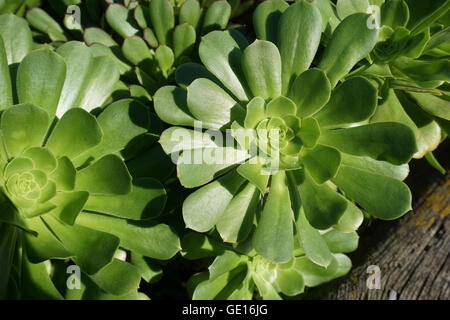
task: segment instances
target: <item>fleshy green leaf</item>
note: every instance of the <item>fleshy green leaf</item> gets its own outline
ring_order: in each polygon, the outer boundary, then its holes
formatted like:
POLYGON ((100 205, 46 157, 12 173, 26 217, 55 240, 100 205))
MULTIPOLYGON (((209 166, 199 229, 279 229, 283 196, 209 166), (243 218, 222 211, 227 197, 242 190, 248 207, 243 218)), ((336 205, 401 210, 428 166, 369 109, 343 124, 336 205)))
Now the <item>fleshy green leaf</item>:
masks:
POLYGON ((64 156, 73 159, 79 156, 83 153, 99 144, 102 138, 102 132, 94 116, 93 116, 83 109, 75 108, 66 112, 56 125, 47 141, 46 146, 56 157, 64 156))
POLYGON ((199 186, 209 182, 222 173, 225 169, 237 164, 241 163, 246 160, 249 156, 246 150, 241 150, 230 147, 219 147, 215 148, 206 148, 187 150, 182 153, 177 162, 177 171, 181 184, 186 187, 190 188, 199 186))
POLYGON ((206 232, 213 228, 238 190, 245 180, 234 171, 209 184, 197 190, 186 199, 183 204, 183 217, 187 227, 199 232, 206 232))
POLYGON ((208 267, 210 275, 210 280, 214 280, 220 276, 232 270, 244 261, 243 256, 237 254, 232 251, 225 251, 215 259, 213 263, 208 267))
POLYGON ((348 202, 347 208, 339 220, 337 224, 332 227, 341 232, 345 233, 349 233, 353 232, 358 229, 364 220, 364 216, 360 209, 356 205, 349 201, 348 202))
POLYGON ((304 281, 302 276, 297 270, 290 268, 292 269, 277 268, 276 279, 275 281, 281 292, 289 296, 294 296, 299 294, 304 291, 304 281))
POLYGON ((336 4, 336 10, 340 19, 344 19, 350 15, 354 14, 355 13, 366 13, 371 3, 370 0, 338 0, 336 4))
POLYGON ((253 184, 247 183, 243 189, 238 192, 230 202, 220 217, 217 223, 217 228, 224 242, 236 243, 245 240, 249 234, 253 225, 253 222, 260 198, 259 193, 253 184))
POLYGON ((26 20, 12 14, 0 15, 0 39, 2 37, 7 59, 9 65, 21 62, 26 55, 32 50, 33 40, 31 31, 26 20))
POLYGON ((322 145, 317 145, 314 149, 308 150, 302 158, 302 162, 303 161, 308 171, 315 181, 316 183, 320 184, 325 182, 335 176, 339 168, 341 161, 341 155, 339 151, 334 148, 322 145))
POLYGON ((396 179, 401 181, 405 179, 409 173, 409 168, 408 164, 398 165, 394 165, 388 162, 375 160, 369 157, 365 157, 357 156, 352 155, 343 153, 341 154, 342 158, 342 165, 346 165, 357 168, 367 171, 396 179))
POLYGON ((400 26, 404 27, 407 25, 409 18, 409 12, 408 5, 402 0, 390 0, 385 2, 381 8, 381 25, 386 25, 394 29, 400 26))
POLYGON ((17 105, 4 111, 1 116, 1 126, 3 137, 4 145, 10 157, 14 157, 19 155, 26 149, 30 147, 40 147, 43 141, 49 124, 49 118, 47 113, 43 109, 27 104, 23 104, 21 105, 17 105))
POLYGON ((34 167, 32 160, 27 158, 21 157, 16 157, 11 161, 7 164, 4 170, 4 179, 8 179, 15 174, 18 173, 24 172, 31 171, 34 167))
POLYGON ((393 66, 399 69, 404 74, 412 79, 417 82, 442 81, 447 81, 450 77, 450 63, 447 59, 437 60, 424 61, 420 60, 415 60, 405 57, 403 57, 398 59, 393 62, 393 66))
POLYGON ((370 120, 372 122, 376 122, 395 121, 407 125, 415 134, 417 146, 417 151, 414 155, 415 158, 420 158, 429 151, 434 149, 441 139, 441 133, 438 125, 430 120, 426 121, 420 121, 420 124, 416 124, 410 116, 405 110, 406 109, 411 114, 412 110, 417 111, 417 118, 429 118, 423 114, 426 114, 414 102, 409 99, 405 99, 402 104, 397 97, 396 91, 390 90, 382 103, 378 107, 374 115, 370 120), (419 114, 424 116, 425 117, 419 116, 419 114))
POLYGON ((242 266, 224 274, 220 276, 213 280, 207 280, 200 283, 196 286, 192 299, 195 300, 227 299, 231 292, 232 292, 242 285, 243 280, 245 279, 246 273, 246 267, 242 266))
POLYGON ((138 288, 141 276, 139 270, 131 264, 117 259, 113 259, 111 263, 107 265, 98 272, 90 276, 90 279, 102 289, 107 292, 113 294, 117 296, 124 295, 138 288))
POLYGON ((182 125, 193 126, 195 120, 192 115, 187 106, 187 92, 179 87, 171 86, 166 86, 161 88, 155 93, 154 100, 154 104, 155 110, 159 117, 164 121, 171 124, 176 125, 182 125))
POLYGON ((362 13, 356 13, 344 19, 335 30, 332 37, 323 54, 319 64, 319 68, 325 71, 331 83, 332 87, 336 85, 338 81, 350 71, 356 63, 365 57, 375 46, 378 36, 378 29, 374 26, 370 26, 370 16, 362 13))
POLYGON ((254 96, 259 96, 265 99, 275 98, 281 95, 281 58, 277 48, 272 42, 261 40, 257 40, 244 50, 242 58, 242 67, 247 80, 247 82, 254 96))
POLYGON ((270 175, 266 173, 265 175, 263 172, 263 168, 262 159, 258 158, 259 159, 248 161, 237 168, 237 172, 256 186, 263 195, 265 194, 267 185, 270 177, 270 175))
MULTIPOLYGON (((14 230, 18 228, 22 230, 31 235, 37 236, 37 233, 29 228, 26 223, 24 219, 18 214, 18 211, 12 203, 8 200, 6 200, 6 195, 0 194, 0 209, 2 213, 2 216, 0 216, 0 228, 5 234, 4 238, 0 240, 0 243, 5 240, 0 246, 0 253, 4 257, 5 252, 1 250, 9 250, 8 245, 9 241, 15 242, 15 238, 16 234, 14 230), (11 226, 12 230, 7 226, 11 226), (11 237, 11 240, 6 238, 11 237)), ((0 293, 2 287, 1 278, 0 280, 0 293)), ((5 257, 5 261, 9 259, 5 257)), ((4 272, 9 272, 8 270, 4 272)))
POLYGON ((62 300, 63 298, 56 288, 52 281, 48 272, 47 266, 44 262, 35 264, 30 262, 24 254, 23 256, 22 262, 21 279, 21 287, 20 289, 22 294, 21 298, 27 300, 37 299, 44 300, 48 299, 55 300, 62 300))
POLYGON ((50 177, 56 184, 58 190, 71 190, 75 187, 76 171, 71 161, 66 157, 61 157, 57 159, 57 166, 55 170, 51 173, 50 177))
POLYGON ((179 11, 179 24, 187 23, 196 28, 200 19, 202 11, 200 7, 200 4, 198 0, 185 0, 182 4, 179 11))
MULTIPOLYGON (((214 141, 215 137, 214 135, 207 132, 203 132, 196 130, 187 129, 182 127, 170 127, 163 132, 159 142, 167 154, 176 153, 185 150, 200 148, 216 148, 220 145, 214 141)), ((210 133, 216 133, 215 131, 210 133)))
POLYGON ((387 220, 395 219, 401 216, 411 209, 411 193, 407 185, 400 181, 393 178, 384 176, 374 173, 348 166, 342 165, 336 177, 332 181, 345 193, 347 197, 355 201, 369 213, 379 218, 387 220))
POLYGON ((26 56, 20 64, 17 73, 17 92, 19 103, 29 103, 40 107, 48 112, 50 119, 55 115, 61 92, 63 88, 66 75, 66 65, 63 59, 57 54, 47 49, 40 49, 32 52, 26 56))
POLYGON ((331 252, 336 253, 346 253, 351 252, 357 249, 358 245, 359 235, 355 232, 345 233, 332 229, 323 234, 322 236, 325 240, 331 252))
POLYGON ((205 78, 210 80, 214 82, 223 88, 225 88, 218 79, 202 65, 198 63, 187 62, 178 67, 175 72, 175 78, 177 83, 181 88, 185 89, 195 80, 201 78, 205 78))
POLYGON ((282 64, 282 92, 286 94, 295 78, 308 69, 312 62, 320 42, 322 25, 322 18, 318 10, 311 4, 305 1, 300 1, 288 7, 283 13, 280 19, 278 33, 278 45, 280 52, 282 64))
POLYGON ((337 87, 333 92, 330 100, 314 117, 319 123, 320 127, 340 127, 354 123, 360 122, 369 118, 375 111, 377 103, 377 90, 368 80, 362 77, 354 77, 347 80, 337 87))
POLYGON ((51 40, 56 41, 67 41, 66 37, 63 33, 63 29, 47 12, 40 8, 33 8, 27 12, 26 17, 31 26, 40 31, 47 34, 51 40))
POLYGON ((231 8, 230 4, 226 1, 222 0, 218 0, 213 2, 206 11, 203 19, 202 34, 206 34, 211 31, 219 29, 225 29, 228 23, 231 13, 231 8))
POLYGON ((13 98, 12 85, 10 77, 10 73, 8 65, 7 57, 4 45, 4 41, 0 35, 0 110, 3 110, 13 104, 13 98))
POLYGON ((247 101, 248 97, 246 91, 246 87, 241 67, 241 61, 242 53, 236 41, 227 33, 220 31, 214 31, 203 37, 199 47, 199 55, 206 68, 213 74, 241 101, 247 101))
POLYGON ((292 256, 294 242, 293 235, 293 220, 292 222, 293 213, 290 204, 289 193, 286 184, 286 176, 284 171, 279 171, 277 174, 273 175, 269 194, 264 207, 261 218, 259 222, 253 238, 253 243, 257 252, 270 261, 277 263, 288 262, 292 256))
POLYGON ((80 191, 72 191, 68 192, 58 192, 55 197, 51 198, 51 202, 58 206, 51 212, 56 216, 62 221, 70 225, 73 225, 77 216, 84 206, 89 196, 88 192, 80 191))
POLYGON ((131 260, 132 264, 138 268, 141 273, 142 278, 148 283, 152 283, 158 281, 162 277, 163 271, 160 264, 148 258, 138 254, 135 252, 131 252, 131 260))
POLYGON ((318 69, 310 69, 299 75, 294 81, 289 91, 288 96, 290 98, 294 101, 297 107, 297 115, 302 118, 312 115, 318 111, 327 103, 330 98, 331 92, 331 85, 325 73, 318 69), (315 89, 320 88, 320 91, 315 89))
POLYGON ((316 145, 321 133, 320 128, 317 122, 314 118, 306 118, 301 121, 301 127, 297 134, 300 138, 305 146, 309 148, 313 148, 316 145))
POLYGON ((303 277, 306 286, 312 287, 317 286, 321 284, 342 276, 348 273, 352 266, 351 261, 346 255, 340 254, 335 254, 333 260, 330 265, 326 268, 320 266, 312 262, 306 257, 301 257, 296 259, 295 264, 295 269, 300 272, 303 277))
POLYGON ((253 24, 257 38, 263 40, 267 40, 277 44, 278 32, 278 28, 279 22, 283 12, 289 7, 288 3, 284 1, 280 0, 269 0, 265 1, 258 5, 253 14, 253 24))
POLYGON ((117 42, 106 32, 102 29, 94 27, 89 27, 91 28, 86 28, 83 35, 84 42, 89 46, 90 46, 95 43, 102 44, 107 47, 109 47, 118 46, 117 42))
POLYGON ((254 97, 247 105, 247 109, 246 116, 244 122, 245 127, 248 128, 255 128, 261 120, 265 119, 265 102, 263 98, 259 97, 254 97))
POLYGON ((173 51, 168 46, 164 45, 160 45, 155 52, 155 58, 157 62, 159 67, 163 73, 164 77, 167 77, 170 69, 173 66, 175 59, 173 51))
POLYGON ((137 36, 133 36, 125 39, 122 46, 122 51, 125 58, 133 64, 137 66, 145 72, 151 74, 155 73, 156 71, 157 64, 155 60, 155 54, 153 50, 148 47, 146 43, 142 38, 137 36))
POLYGON ((187 23, 179 25, 175 28, 173 38, 173 46, 175 58, 178 59, 183 56, 190 56, 195 44, 196 38, 196 33, 194 27, 187 23))
POLYGON ((149 28, 145 28, 143 31, 143 39, 147 42, 149 46, 153 48, 157 48, 159 44, 155 34, 153 30, 149 28))
POLYGON ((139 178, 133 180, 133 185, 130 193, 123 195, 118 195, 114 196, 108 195, 104 196, 100 195, 90 195, 89 199, 85 206, 85 210, 88 210, 115 216, 133 220, 141 220, 155 217, 159 215, 164 208, 167 198, 164 188, 160 182, 151 178, 139 178))
POLYGON ((27 233, 24 238, 27 250, 27 254, 30 261, 34 263, 42 262, 51 258, 67 258, 71 256, 71 252, 67 249, 47 226, 40 217, 26 219, 27 226, 32 230, 36 232, 37 236, 27 233))
POLYGON ((434 95, 425 93, 417 93, 411 92, 410 94, 420 107, 426 111, 434 116, 450 121, 450 103, 448 100, 442 99, 434 95))
POLYGON ((68 109, 78 107, 90 111, 103 105, 107 98, 113 93, 114 87, 120 76, 119 71, 114 62, 111 58, 104 56, 95 57, 93 50, 78 42, 69 42, 58 48, 57 53, 63 57, 66 62, 67 68, 67 73, 66 78, 59 102, 56 114, 60 118, 68 109))
POLYGON ((308 172, 296 171, 291 173, 290 172, 294 185, 297 186, 299 194, 300 194, 305 215, 309 222, 314 228, 321 229, 326 229, 336 224, 344 213, 347 207, 347 203, 346 199, 326 184, 316 184, 308 172))
POLYGON ((134 17, 137 23, 141 29, 144 29, 148 27, 147 20, 148 18, 149 20, 148 13, 149 12, 144 11, 144 7, 141 5, 137 5, 134 9, 134 17))
POLYGON ((266 111, 266 116, 269 117, 283 117, 287 115, 295 115, 296 113, 296 107, 294 103, 290 99, 283 96, 281 96, 272 100, 267 104, 266 111))
POLYGON ((368 156, 377 160, 387 161, 393 164, 399 165, 408 162, 416 151, 415 137, 413 131, 408 127, 399 123, 387 122, 381 123, 373 123, 366 125, 346 129, 334 130, 322 132, 320 139, 321 143, 332 146, 345 153, 361 156, 368 156))
POLYGON ((302 247, 305 252, 306 256, 312 261, 317 264, 323 267, 327 267, 332 261, 333 257, 325 239, 321 235, 318 230, 311 226, 308 221, 304 213, 301 210, 299 218, 297 222, 297 228, 300 238, 302 247))
POLYGON ((230 96, 222 89, 213 82, 207 79, 197 79, 188 87, 187 98, 187 102, 190 112, 198 119, 207 123, 214 124, 219 128, 230 123, 234 120, 243 119, 245 115, 244 109, 230 96))
POLYGON ((57 160, 47 149, 39 147, 34 147, 26 149, 23 153, 23 157, 24 156, 31 159, 35 165, 36 168, 39 168, 39 170, 43 170, 44 172, 49 173, 53 171, 57 166, 57 160))
POLYGON ((208 257, 217 256, 223 253, 226 247, 223 243, 205 235, 195 232, 188 232, 182 239, 181 243, 182 247, 182 251, 181 253, 183 257, 189 260, 194 260, 203 258, 208 257))
POLYGON ((171 38, 172 34, 171 33, 175 25, 175 21, 173 7, 170 1, 166 0, 151 0, 149 7, 149 13, 152 23, 153 28, 157 37, 159 43, 163 45, 170 45, 172 40, 171 38))
POLYGON ((107 233, 102 232, 75 224, 74 226, 65 225, 52 216, 47 214, 44 219, 45 223, 50 227, 52 231, 60 240, 63 244, 73 255, 74 262, 85 272, 89 274, 94 274, 111 262, 119 244, 119 238, 107 233))
POLYGON ((124 163, 118 156, 112 155, 106 155, 89 166, 78 171, 75 188, 78 190, 88 191, 90 193, 97 195, 121 195, 129 193, 131 190, 131 177, 124 163))
POLYGON ((162 224, 156 224, 152 222, 146 222, 126 221, 128 220, 103 215, 87 213, 81 213, 77 219, 77 223, 90 228, 94 228, 108 234, 117 236, 120 240, 120 246, 148 257, 164 260, 171 259, 180 249, 180 244, 178 236, 172 230, 168 225, 162 224))
POLYGON ((87 160, 97 159, 108 154, 115 154, 124 150, 133 140, 147 132, 150 124, 149 114, 147 108, 138 101, 130 99, 123 99, 110 104, 97 118, 97 122, 103 136, 99 144, 98 144, 76 159, 76 164, 82 164, 87 160))
POLYGON ((134 36, 138 31, 137 27, 129 22, 132 12, 122 5, 113 3, 109 5, 105 15, 106 20, 111 27, 119 34, 124 38, 134 36))

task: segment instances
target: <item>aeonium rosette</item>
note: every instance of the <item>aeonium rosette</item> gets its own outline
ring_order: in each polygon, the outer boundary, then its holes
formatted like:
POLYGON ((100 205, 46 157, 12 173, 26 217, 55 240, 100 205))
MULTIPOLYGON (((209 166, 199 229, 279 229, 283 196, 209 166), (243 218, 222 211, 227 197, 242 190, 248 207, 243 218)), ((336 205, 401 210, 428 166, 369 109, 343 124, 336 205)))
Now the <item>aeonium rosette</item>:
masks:
MULTIPOLYGON (((358 236, 356 232, 344 233, 332 228, 317 238, 312 227, 306 235, 322 244, 322 251, 331 250, 330 262, 326 265, 319 265, 305 255, 305 251, 297 239, 294 246, 294 256, 286 263, 274 263, 257 254, 252 248, 250 239, 237 245, 223 244, 217 234, 211 233, 207 235, 189 231, 182 239, 182 254, 186 259, 193 260, 203 259, 209 266, 208 270, 193 275, 188 282, 187 287, 193 299, 233 299, 238 300, 254 298, 257 291, 257 297, 264 299, 281 299, 287 296, 296 296, 304 292, 306 288, 316 286, 346 274, 351 269, 351 260, 344 254, 356 250, 358 243, 358 236)), ((316 257, 320 256, 320 251, 316 251, 316 257)), ((305 248, 309 251, 312 248, 305 248)))
POLYGON ((0 16, 0 24, 4 26, 0 31, 0 224, 1 262, 0 297, 24 299, 101 298, 136 299, 141 278, 151 281, 159 264, 152 259, 168 260, 179 250, 179 238, 169 226, 154 219, 163 213, 167 197, 163 184, 148 173, 151 169, 143 168, 149 157, 156 158, 153 164, 160 167, 157 177, 163 182, 170 173, 170 166, 159 166, 158 152, 152 144, 157 141, 152 134, 154 124, 147 106, 131 99, 122 99, 109 104, 120 73, 111 58, 94 56, 90 48, 79 42, 68 42, 54 51, 46 47, 32 51, 31 31, 24 20, 13 15, 0 16), (57 260, 64 260, 67 267, 74 263, 78 267, 83 287, 75 298, 66 285, 56 288, 52 264, 57 260))
MULTIPOLYGON (((42 215, 57 208, 59 204, 61 214, 65 211, 65 216, 70 220, 71 213, 69 208, 80 211, 87 199, 88 191, 75 191, 75 185, 76 169, 69 157, 60 155, 64 145, 59 139, 64 139, 64 135, 58 136, 61 132, 61 128, 68 125, 69 121, 77 121, 72 125, 79 128, 81 123, 91 123, 96 121, 83 109, 75 109, 65 115, 43 147, 43 142, 49 126, 49 118, 47 113, 41 108, 26 104, 21 104, 3 111, 0 125, 3 133, 4 152, 4 163, 2 167, 3 171, 2 190, 24 217, 30 218, 42 215)), ((100 131, 95 126, 93 132, 86 132, 91 139, 84 144, 79 141, 72 141, 79 144, 81 151, 85 151, 90 147, 90 143, 95 142, 100 137, 100 131)), ((112 157, 109 161, 114 161, 121 160, 112 157)), ((82 183, 80 178, 77 183, 82 183)), ((127 188, 122 191, 127 193, 127 188)), ((88 124, 85 128, 90 129, 88 124)))
POLYGON ((196 59, 194 48, 198 45, 201 36, 213 30, 221 30, 227 27, 230 17, 239 7, 244 8, 240 2, 234 2, 233 6, 225 0, 215 1, 184 0, 180 1, 157 0, 147 1, 122 1, 108 2, 99 1, 87 3, 51 5, 53 10, 50 14, 41 8, 34 8, 29 10, 26 15, 27 20, 36 31, 35 38, 39 41, 43 38, 57 46, 62 42, 66 42, 70 39, 84 41, 99 56, 110 56, 116 63, 122 76, 130 86, 131 96, 145 96, 148 100, 160 86, 173 82, 174 71, 181 63, 196 59), (59 22, 54 19, 55 13, 61 17, 59 22))
POLYGON ((377 12, 380 31, 376 46, 370 53, 367 59, 359 63, 353 74, 361 75, 370 79, 379 86, 380 96, 379 106, 370 122, 380 122, 393 121, 401 123, 411 128, 416 138, 417 148, 414 158, 420 158, 425 157, 431 165, 445 174, 445 170, 434 157, 432 153, 446 137, 449 133, 450 109, 447 97, 449 95, 448 84, 450 77, 450 68, 448 40, 449 28, 445 18, 450 8, 450 1, 412 1, 406 0, 361 1, 358 6, 354 6, 351 1, 339 0, 335 5, 328 0, 330 8, 335 6, 337 15, 333 19, 342 19, 351 14, 358 12, 366 12, 371 9, 377 12))
POLYGON ((353 233, 361 223, 364 211, 382 219, 395 219, 410 210, 411 196, 409 189, 402 181, 408 173, 407 163, 416 150, 413 132, 406 126, 393 122, 368 123, 377 106, 377 90, 371 82, 363 77, 345 77, 353 67, 374 48, 379 30, 370 27, 367 14, 352 14, 338 25, 323 52, 316 56, 323 28, 322 17, 315 5, 304 1, 289 6, 285 1, 265 1, 254 11, 254 26, 258 40, 250 44, 242 37, 230 32, 214 31, 205 36, 200 43, 199 55, 203 65, 190 63, 179 67, 176 72, 177 86, 166 86, 157 91, 154 98, 156 112, 162 120, 175 126, 168 129, 161 135, 160 143, 168 154, 176 154, 178 176, 184 187, 197 188, 183 203, 183 216, 187 227, 200 232, 215 230, 226 243, 241 243, 249 238, 257 253, 273 263, 286 263, 294 257, 304 256, 314 264, 326 267, 333 261, 333 253, 321 234, 329 229, 344 233, 353 233), (227 140, 231 135, 235 142, 223 144, 218 137, 227 140), (199 132, 197 122, 207 131, 199 132), (299 252, 294 249, 296 245, 303 249, 299 252), (197 127, 194 131, 184 127, 197 127))

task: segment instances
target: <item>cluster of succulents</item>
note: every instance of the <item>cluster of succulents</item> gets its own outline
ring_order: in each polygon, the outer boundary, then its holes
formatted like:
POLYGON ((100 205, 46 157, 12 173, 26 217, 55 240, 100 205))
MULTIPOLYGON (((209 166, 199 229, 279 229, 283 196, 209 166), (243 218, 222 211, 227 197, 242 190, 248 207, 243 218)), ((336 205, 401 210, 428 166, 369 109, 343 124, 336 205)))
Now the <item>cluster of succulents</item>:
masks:
POLYGON ((146 299, 153 296, 141 284, 158 281, 171 261, 181 269, 192 263, 186 291, 192 299, 279 299, 303 296, 307 289, 346 275, 353 265, 346 254, 358 249, 358 228, 371 217, 387 220, 398 219, 411 209, 411 192, 403 180, 408 176, 410 159, 425 157, 435 169, 445 171, 431 153, 448 135, 450 118, 449 91, 450 1, 388 0, 303 0, 287 2, 282 0, 251 1, 147 0, 99 1, 7 1, 0 1, 0 298, 5 299, 146 299), (243 13, 251 19, 244 25, 233 24, 234 19, 243 13), (68 278, 71 270, 80 270, 76 277, 68 278))

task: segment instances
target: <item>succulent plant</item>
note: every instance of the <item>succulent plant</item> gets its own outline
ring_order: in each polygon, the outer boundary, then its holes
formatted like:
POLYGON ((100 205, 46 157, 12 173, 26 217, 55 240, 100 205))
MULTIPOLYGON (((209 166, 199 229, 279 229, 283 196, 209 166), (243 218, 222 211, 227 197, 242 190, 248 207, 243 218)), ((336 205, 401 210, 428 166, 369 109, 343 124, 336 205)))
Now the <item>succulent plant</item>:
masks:
MULTIPOLYGON (((413 158, 425 157, 433 166, 444 173, 445 171, 436 160, 431 152, 436 149, 442 140, 449 133, 450 107, 448 102, 449 90, 447 84, 450 79, 448 55, 449 54, 448 41, 449 30, 446 15, 450 8, 450 1, 385 0, 376 7, 379 15, 378 22, 381 27, 377 44, 371 53, 368 60, 359 67, 354 73, 374 79, 381 92, 382 100, 371 122, 394 121, 402 123, 410 127, 415 133, 418 148, 413 158)), ((355 1, 345 0, 339 0, 336 7, 340 19, 351 13, 368 10, 369 1, 359 1, 359 7, 350 5, 355 1)))
MULTIPOLYGON (((90 49, 80 42, 68 42, 55 52, 47 48, 32 51, 31 32, 24 20, 12 15, 0 16, 0 25, 6 26, 0 30, 0 127, 2 132, 0 154, 0 213, 2 274, 0 280, 0 296, 27 298, 62 298, 62 293, 55 288, 50 277, 50 259, 65 260, 70 259, 81 269, 83 281, 95 283, 98 293, 119 297, 126 295, 136 296, 141 277, 151 281, 151 258, 165 260, 175 255, 179 249, 179 238, 169 226, 154 219, 163 212, 167 197, 163 184, 145 173, 139 166, 152 152, 150 136, 154 143, 156 138, 148 134, 152 131, 148 107, 130 99, 120 100, 101 108, 113 92, 115 82, 120 78, 115 63, 107 57, 94 57, 90 49), (88 111, 96 112, 97 118, 88 111)), ((158 175, 163 179, 165 174, 162 167, 158 175)))
POLYGON ((365 77, 349 77, 339 82, 375 47, 379 29, 367 27, 369 15, 357 13, 346 18, 337 26, 321 56, 316 56, 324 26, 321 14, 314 4, 303 1, 290 5, 283 1, 265 1, 256 8, 253 19, 257 39, 250 45, 231 32, 214 31, 203 37, 199 47, 199 55, 203 66, 191 63, 179 67, 176 72, 177 86, 167 86, 158 90, 154 97, 155 110, 162 120, 175 126, 163 131, 160 142, 166 152, 177 161, 177 173, 182 185, 188 188, 199 187, 183 203, 183 216, 187 227, 199 232, 207 232, 215 228, 225 242, 238 244, 249 239, 257 254, 269 262, 283 265, 303 256, 317 266, 328 267, 333 261, 332 251, 321 234, 330 230, 346 233, 353 233, 363 221, 363 212, 384 219, 396 219, 411 209, 411 192, 402 181, 408 174, 408 162, 416 151, 414 135, 410 127, 394 122, 368 123, 377 106, 377 89, 365 77), (302 249, 302 254, 295 253, 296 241, 302 249), (229 135, 236 141, 225 145, 222 139, 229 141, 229 135), (178 126, 197 127, 192 130, 178 126), (200 126, 208 130, 201 132, 200 126))
POLYGON ((215 233, 207 235, 193 232, 187 233, 182 240, 182 255, 189 260, 203 260, 206 264, 210 264, 207 272, 201 272, 192 276, 188 283, 188 290, 193 299, 233 299, 237 300, 257 298, 268 299, 279 299, 304 293, 307 287, 313 287, 345 275, 351 268, 351 261, 344 253, 350 252, 356 249, 358 244, 358 236, 356 232, 344 233, 332 228, 318 235, 312 227, 307 233, 307 235, 331 251, 330 261, 327 266, 317 264, 304 252, 312 248, 303 248, 296 237, 294 256, 287 263, 274 264, 255 252, 252 247, 251 240, 235 245, 223 244, 219 236, 215 233))
POLYGON ((425 157, 434 168, 446 172, 431 153, 449 133, 449 34, 450 0, 265 0, 84 0, 0 0, 0 299, 147 299, 154 296, 146 284, 142 293, 140 284, 157 282, 165 271, 177 286, 190 276, 186 289, 193 299, 301 299, 309 288, 345 275, 353 265, 347 254, 358 247, 358 228, 372 217, 387 220, 396 219, 411 209, 411 192, 403 180, 408 176, 410 159, 425 157), (252 6, 253 30, 246 22, 252 6))
POLYGON ((0 14, 7 14, 12 13, 18 16, 23 16, 26 10, 41 5, 41 0, 2 0, 0 3, 0 14))
POLYGON ((144 97, 149 101, 152 94, 161 86, 172 82, 173 74, 176 67, 185 61, 195 58, 194 48, 200 36, 210 31, 227 27, 232 10, 230 5, 226 0, 212 1, 204 1, 192 0, 182 1, 155 0, 151 1, 108 1, 104 3, 91 1, 83 4, 78 1, 71 1, 70 5, 76 5, 79 9, 79 21, 65 11, 70 8, 69 3, 58 9, 64 17, 64 29, 57 21, 41 8, 36 8, 29 10, 26 16, 32 27, 42 33, 57 46, 72 37, 79 40, 84 40, 97 56, 110 56, 117 63, 121 74, 130 88, 131 96, 144 97))

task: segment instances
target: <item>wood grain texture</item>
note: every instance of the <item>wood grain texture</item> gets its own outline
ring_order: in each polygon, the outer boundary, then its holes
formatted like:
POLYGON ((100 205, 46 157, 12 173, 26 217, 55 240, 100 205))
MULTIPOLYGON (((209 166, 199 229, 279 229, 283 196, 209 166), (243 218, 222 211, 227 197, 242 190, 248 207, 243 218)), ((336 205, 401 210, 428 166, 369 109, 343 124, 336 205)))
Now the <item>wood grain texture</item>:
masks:
MULTIPOLYGON (((323 286, 309 290, 306 299, 362 299, 379 300, 383 299, 418 300, 436 299, 443 300, 450 300, 450 174, 443 176, 432 169, 422 160, 413 163, 412 168, 413 172, 407 181, 413 191, 413 210, 397 221, 386 221, 374 220, 372 224, 360 233, 360 245, 356 252, 350 254, 353 263, 353 267, 349 275, 323 286), (371 264, 380 267, 380 289, 368 289, 366 282, 370 274, 366 270, 371 264)), ((448 141, 439 149, 438 158, 448 170, 450 149, 448 141)))

